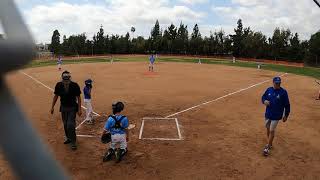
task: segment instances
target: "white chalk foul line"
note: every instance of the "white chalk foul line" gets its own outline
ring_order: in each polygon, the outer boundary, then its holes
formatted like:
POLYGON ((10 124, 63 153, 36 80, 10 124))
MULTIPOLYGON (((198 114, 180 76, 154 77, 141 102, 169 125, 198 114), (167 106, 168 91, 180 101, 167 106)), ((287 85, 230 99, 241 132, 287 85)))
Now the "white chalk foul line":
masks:
MULTIPOLYGON (((177 115, 191 110, 207 104, 212 103, 225 98, 232 95, 245 91, 260 85, 266 83, 266 82, 270 82, 272 80, 265 80, 267 81, 263 81, 259 83, 252 85, 246 88, 241 89, 237 91, 230 93, 215 99, 199 104, 189 108, 183 110, 167 116, 165 117, 168 118, 173 117, 177 115)), ((287 75, 289 73, 285 73, 285 74, 280 75, 280 77, 287 75)))
POLYGON ((81 137, 90 138, 97 138, 99 136, 87 135, 77 135, 77 137, 81 137))
MULTIPOLYGON (((51 88, 40 81, 32 76, 22 71, 19 72, 21 73, 33 80, 39 84, 45 87, 51 91, 54 92, 54 89, 51 88)), ((87 121, 85 120, 81 122, 76 128, 77 129, 84 123, 87 121)), ((101 116, 101 115, 95 112, 92 113, 97 116, 101 116)), ((86 110, 87 108, 83 106, 81 106, 82 108, 86 110)))
POLYGON ((182 139, 181 131, 180 130, 180 126, 177 118, 175 118, 175 120, 177 128, 179 139, 182 139))
POLYGON ((165 141, 182 141, 182 139, 174 138, 142 138, 142 140, 150 140, 165 141))
POLYGON ((144 122, 145 124, 144 120, 145 121, 143 118, 142 123, 140 128, 139 139, 142 139, 143 130, 144 128, 144 122))

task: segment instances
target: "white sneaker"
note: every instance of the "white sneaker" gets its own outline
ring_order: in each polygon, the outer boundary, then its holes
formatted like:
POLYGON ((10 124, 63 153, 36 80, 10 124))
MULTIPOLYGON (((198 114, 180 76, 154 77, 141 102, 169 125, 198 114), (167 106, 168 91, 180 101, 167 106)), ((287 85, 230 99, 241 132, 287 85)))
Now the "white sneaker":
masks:
POLYGON ((93 124, 93 121, 91 120, 85 120, 86 122, 86 124, 91 125, 93 124))
POLYGON ((263 155, 266 156, 268 156, 270 154, 270 150, 272 147, 273 146, 266 145, 263 151, 263 155))

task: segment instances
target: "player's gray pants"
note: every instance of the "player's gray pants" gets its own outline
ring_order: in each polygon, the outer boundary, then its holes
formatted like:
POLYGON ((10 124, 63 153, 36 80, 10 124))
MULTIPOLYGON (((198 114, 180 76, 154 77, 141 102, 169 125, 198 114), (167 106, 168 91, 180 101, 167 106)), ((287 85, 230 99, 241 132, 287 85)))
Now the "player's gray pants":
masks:
POLYGON ((67 138, 67 139, 71 140, 72 143, 76 143, 76 111, 65 111, 61 112, 61 113, 64 126, 65 135, 67 138))
POLYGON ((87 121, 91 121, 93 118, 93 114, 92 116, 93 110, 91 102, 91 99, 84 99, 84 104, 86 108, 86 116, 85 120, 87 121))
POLYGON ((126 149, 127 147, 126 134, 115 134, 111 136, 111 140, 110 147, 112 149, 116 149, 116 145, 119 144, 120 144, 120 149, 126 149))

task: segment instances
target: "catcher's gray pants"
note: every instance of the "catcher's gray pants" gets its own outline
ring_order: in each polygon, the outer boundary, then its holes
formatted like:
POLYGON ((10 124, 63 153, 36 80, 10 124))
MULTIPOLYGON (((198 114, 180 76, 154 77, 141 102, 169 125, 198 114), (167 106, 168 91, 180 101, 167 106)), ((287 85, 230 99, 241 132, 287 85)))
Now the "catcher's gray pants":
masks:
POLYGON ((111 139, 110 148, 115 150, 116 149, 116 145, 119 144, 120 144, 120 149, 124 149, 124 151, 127 147, 126 134, 115 134, 111 136, 111 139))
POLYGON ((67 138, 67 139, 71 140, 72 143, 76 143, 76 128, 75 130, 76 122, 76 111, 63 111, 65 112, 61 112, 63 122, 64 126, 65 135, 67 138))

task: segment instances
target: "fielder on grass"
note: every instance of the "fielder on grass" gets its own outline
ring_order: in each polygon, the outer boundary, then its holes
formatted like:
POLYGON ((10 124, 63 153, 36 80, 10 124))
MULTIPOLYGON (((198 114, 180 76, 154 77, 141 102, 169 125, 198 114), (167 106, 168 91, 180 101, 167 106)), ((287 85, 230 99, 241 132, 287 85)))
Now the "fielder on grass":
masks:
POLYGON ((123 157, 127 152, 127 143, 129 135, 128 133, 129 121, 127 117, 123 115, 119 114, 123 111, 125 105, 121 102, 117 102, 112 104, 112 108, 113 114, 109 116, 109 117, 105 125, 103 134, 111 133, 111 140, 110 147, 105 154, 103 158, 103 162, 110 161, 115 154, 116 157, 116 161, 119 162, 121 161, 123 157), (116 149, 118 143, 120 147, 116 149))
POLYGON ((267 129, 267 134, 268 142, 263 151, 264 156, 268 156, 272 147, 273 140, 275 135, 275 131, 278 124, 279 120, 283 119, 283 122, 286 122, 290 113, 290 103, 287 91, 283 88, 281 86, 281 79, 280 77, 277 77, 273 78, 273 87, 268 88, 265 92, 262 97, 262 103, 266 106, 265 119, 265 125, 267 129))
POLYGON ((52 115, 54 112, 54 107, 57 101, 58 97, 60 97, 60 103, 61 101, 60 110, 64 126, 64 129, 66 138, 64 142, 64 144, 71 144, 71 148, 72 150, 76 150, 77 149, 76 140, 76 128, 75 130, 76 122, 76 114, 78 113, 79 116, 81 116, 81 99, 80 95, 81 93, 79 85, 76 83, 71 81, 71 76, 70 72, 66 71, 64 71, 61 76, 62 77, 62 81, 57 83, 55 87, 54 95, 51 109, 50 111, 52 115))

